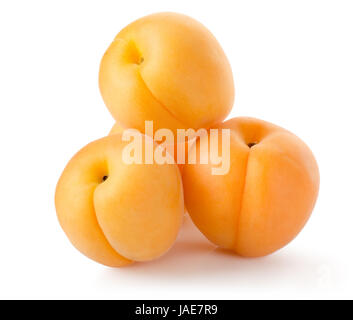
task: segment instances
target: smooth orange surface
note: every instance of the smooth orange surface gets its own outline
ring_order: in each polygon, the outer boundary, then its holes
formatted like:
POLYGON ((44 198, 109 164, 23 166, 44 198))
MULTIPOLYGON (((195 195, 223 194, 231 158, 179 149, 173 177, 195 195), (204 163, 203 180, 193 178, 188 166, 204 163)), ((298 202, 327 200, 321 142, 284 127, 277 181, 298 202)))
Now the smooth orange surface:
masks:
POLYGON ((111 129, 108 134, 108 135, 123 134, 124 130, 126 130, 126 128, 121 125, 117 122, 116 122, 111 129))
MULTIPOLYGON (((181 224, 184 211, 184 206, 182 184, 178 167, 174 164, 148 164, 125 164, 122 160, 122 152, 127 143, 122 141, 120 133, 90 143, 78 152, 68 163, 57 185, 55 200, 58 219, 64 231, 74 246, 88 257, 107 266, 118 267, 130 264, 133 261, 144 261, 154 259, 162 255, 171 247, 175 240, 181 224)), ((149 138, 143 145, 150 143, 157 147, 149 138)))
POLYGON ((132 23, 122 30, 116 37, 102 58, 99 75, 99 86, 104 101, 114 118, 126 127, 137 129, 144 133, 145 120, 154 120, 154 129, 167 128, 171 130, 193 128, 207 128, 223 120, 231 110, 234 99, 234 86, 232 73, 230 65, 221 47, 215 38, 203 25, 191 18, 184 15, 173 13, 160 13, 147 16, 132 23))
MULTIPOLYGON (((311 151, 300 139, 293 134, 273 124, 253 118, 234 118, 216 127, 231 129, 230 154, 231 163, 229 173, 223 176, 211 175, 211 164, 186 164, 183 169, 183 179, 186 207, 195 224, 204 234, 207 238, 219 246, 235 251, 238 255, 253 257, 268 255, 284 246, 294 238, 304 226, 312 211, 318 194, 319 184, 319 173, 317 164, 311 151), (252 143, 256 145, 250 147, 252 143)), ((198 155, 200 145, 199 140, 195 145, 198 155)))

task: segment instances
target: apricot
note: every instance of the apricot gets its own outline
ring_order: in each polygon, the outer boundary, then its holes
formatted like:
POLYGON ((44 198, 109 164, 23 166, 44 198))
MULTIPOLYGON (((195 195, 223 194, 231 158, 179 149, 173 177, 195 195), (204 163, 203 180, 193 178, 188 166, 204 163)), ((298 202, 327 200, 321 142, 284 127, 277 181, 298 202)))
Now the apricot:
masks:
MULTIPOLYGON (((181 178, 178 168, 175 164, 148 164, 126 163, 123 157, 128 142, 123 141, 119 133, 90 143, 82 149, 69 161, 60 178, 56 188, 55 201, 58 219, 64 231, 74 246, 88 257, 104 265, 115 267, 125 266, 134 261, 145 261, 154 259, 162 255, 171 247, 175 240, 182 221, 184 210, 183 192, 181 178)), ((144 148, 158 148, 151 139, 146 137, 142 142, 144 148)))
MULTIPOLYGON (((307 221, 313 209, 318 194, 319 184, 319 173, 317 164, 311 150, 295 135, 273 124, 253 118, 240 117, 231 119, 213 128, 218 129, 230 129, 230 165, 228 173, 224 175, 212 175, 211 171, 212 165, 210 160, 207 164, 186 164, 183 169, 183 179, 186 208, 195 224, 210 241, 221 247, 232 250, 239 255, 250 257, 264 256, 274 252, 289 243, 301 230, 307 221)), ((200 151, 200 139, 194 146, 198 154, 200 151)), ((216 134, 213 138, 209 133, 208 139, 219 139, 216 134)), ((206 156, 210 157, 209 151, 206 156)))
POLYGON ((203 25, 191 18, 184 15, 173 13, 159 13, 144 17, 132 23, 119 32, 105 53, 100 64, 99 83, 101 94, 106 105, 114 118, 127 128, 135 128, 144 134, 145 120, 150 120, 154 122, 154 129, 168 128, 176 132, 176 129, 199 128, 207 128, 225 119, 232 107, 234 99, 234 87, 232 71, 226 56, 220 45, 212 34, 203 25))

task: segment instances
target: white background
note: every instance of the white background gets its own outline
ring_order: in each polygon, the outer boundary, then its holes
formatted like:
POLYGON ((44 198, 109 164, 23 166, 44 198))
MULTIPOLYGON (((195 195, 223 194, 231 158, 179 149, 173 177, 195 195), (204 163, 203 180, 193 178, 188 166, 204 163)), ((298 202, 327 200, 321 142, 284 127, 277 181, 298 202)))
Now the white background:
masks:
POLYGON ((161 298, 208 299, 261 298, 353 298, 353 190, 352 186, 353 176, 353 1, 193 1, 187 0, 161 1, 0 1, 0 128, 1 132, 0 267, 0 298, 109 298, 118 299, 161 298), (236 102, 230 117, 246 115, 264 119, 282 126, 298 135, 311 147, 318 161, 321 173, 321 184, 319 198, 311 219, 300 235, 289 245, 275 254, 261 259, 243 259, 214 248, 187 220, 176 244, 167 255, 157 261, 137 264, 123 269, 110 269, 89 260, 73 248, 60 228, 55 215, 54 194, 56 183, 67 162, 75 152, 89 142, 107 134, 113 124, 113 120, 104 105, 98 89, 98 71, 100 59, 116 33, 131 21, 147 14, 161 11, 174 11, 190 15, 205 24, 220 41, 233 67, 236 89, 236 102))

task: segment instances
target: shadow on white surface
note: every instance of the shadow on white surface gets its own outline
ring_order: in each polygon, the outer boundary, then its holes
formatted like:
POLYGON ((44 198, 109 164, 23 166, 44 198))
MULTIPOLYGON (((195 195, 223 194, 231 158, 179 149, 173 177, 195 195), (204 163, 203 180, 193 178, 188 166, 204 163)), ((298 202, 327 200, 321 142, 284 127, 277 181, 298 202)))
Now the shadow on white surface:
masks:
POLYGON ((307 290, 329 289, 332 281, 330 271, 325 269, 325 261, 319 257, 306 256, 306 252, 299 254, 287 247, 287 248, 267 257, 259 258, 244 258, 237 256, 230 252, 216 247, 209 242, 196 228, 189 217, 186 217, 180 234, 177 241, 171 250, 161 258, 151 262, 143 263, 136 263, 128 267, 120 269, 105 269, 100 280, 114 287, 119 284, 126 286, 130 284, 145 289, 144 285, 163 287, 167 283, 169 291, 172 284, 174 287, 183 286, 183 290, 192 290, 197 287, 198 291, 204 287, 217 291, 231 291, 240 288, 258 289, 265 291, 280 288, 287 288, 290 293, 292 289, 299 288, 307 290))

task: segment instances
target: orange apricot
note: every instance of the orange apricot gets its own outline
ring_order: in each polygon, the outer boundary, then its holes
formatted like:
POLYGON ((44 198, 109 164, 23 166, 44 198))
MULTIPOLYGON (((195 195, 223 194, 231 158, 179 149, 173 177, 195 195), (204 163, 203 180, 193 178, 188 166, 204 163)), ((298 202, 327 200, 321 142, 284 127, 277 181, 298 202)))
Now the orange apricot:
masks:
MULTIPOLYGON (((133 261, 145 261, 154 259, 164 254, 173 244, 177 236, 181 224, 184 211, 183 193, 180 173, 176 164, 149 164, 127 163, 124 159, 124 149, 129 143, 122 141, 121 134, 115 134, 90 143, 82 149, 69 161, 60 178, 56 188, 55 201, 58 219, 62 227, 72 244, 80 251, 88 257, 100 263, 108 266, 117 267, 128 265, 133 261)), ((141 139, 144 148, 157 148, 152 139, 141 139)))
POLYGON ((234 88, 233 77, 230 65, 222 48, 213 35, 200 23, 191 18, 181 14, 171 13, 159 13, 144 17, 130 24, 119 32, 105 53, 100 64, 99 83, 101 94, 106 105, 114 118, 127 128, 135 128, 144 134, 145 120, 153 121, 155 130, 163 128, 171 129, 175 133, 177 129, 198 128, 207 128, 225 119, 232 107, 234 98, 234 88))
MULTIPOLYGON (((291 241, 302 229, 310 216, 317 198, 319 186, 319 170, 313 154, 306 144, 296 136, 288 131, 268 122, 252 118, 239 117, 229 120, 215 127, 217 129, 230 129, 230 164, 228 173, 224 175, 213 175, 211 170, 213 166, 210 161, 206 164, 185 164, 182 174, 186 207, 192 219, 196 225, 210 241, 221 247, 232 250, 241 256, 255 257, 267 255, 281 248, 291 241)), ((194 146, 198 154, 200 151, 200 139, 194 146)), ((208 136, 212 145, 212 139, 219 139, 219 132, 217 136, 208 136)), ((210 153, 205 155, 210 158, 210 153)))

